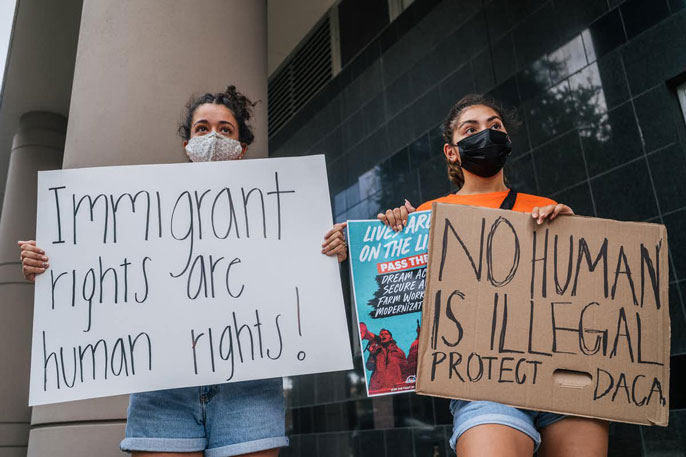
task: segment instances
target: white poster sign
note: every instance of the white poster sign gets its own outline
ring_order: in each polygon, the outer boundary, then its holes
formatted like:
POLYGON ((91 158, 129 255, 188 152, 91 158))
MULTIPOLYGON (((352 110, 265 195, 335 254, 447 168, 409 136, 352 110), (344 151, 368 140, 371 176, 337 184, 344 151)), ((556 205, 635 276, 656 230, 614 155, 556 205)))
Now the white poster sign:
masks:
POLYGON ((351 352, 337 261, 320 253, 323 236, 332 225, 324 156, 201 163, 108 167, 39 172, 37 242, 51 260, 48 270, 36 278, 30 397, 30 405, 35 405, 144 391, 351 369, 351 352))

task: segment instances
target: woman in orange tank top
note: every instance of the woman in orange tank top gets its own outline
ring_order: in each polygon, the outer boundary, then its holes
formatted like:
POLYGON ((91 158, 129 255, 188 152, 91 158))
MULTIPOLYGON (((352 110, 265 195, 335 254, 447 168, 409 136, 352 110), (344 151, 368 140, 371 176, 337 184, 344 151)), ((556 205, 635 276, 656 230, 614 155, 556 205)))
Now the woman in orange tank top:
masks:
MULTIPOLYGON (((467 95, 452 107, 443 125, 444 153, 447 163, 449 177, 459 190, 455 193, 421 204, 416 210, 430 210, 433 202, 438 202, 506 209, 529 213, 540 224, 554 219, 561 214, 574 214, 570 207, 544 197, 512 192, 505 183, 503 167, 511 149, 511 143, 507 130, 516 127, 516 119, 493 100, 480 95, 467 95)), ((512 457, 530 457, 535 451, 539 457, 607 456, 608 438, 608 423, 604 421, 521 409, 486 401, 453 401, 449 404, 453 417, 453 428, 449 444, 459 457, 485 456, 512 457)), ((408 214, 416 211, 406 199, 404 205, 379 214, 378 219, 398 232, 406 225, 408 214)), ((331 241, 342 244, 344 223, 335 226, 327 235, 327 241, 322 248, 325 253, 331 241)), ((345 255, 340 248, 335 254, 344 259, 345 255)))

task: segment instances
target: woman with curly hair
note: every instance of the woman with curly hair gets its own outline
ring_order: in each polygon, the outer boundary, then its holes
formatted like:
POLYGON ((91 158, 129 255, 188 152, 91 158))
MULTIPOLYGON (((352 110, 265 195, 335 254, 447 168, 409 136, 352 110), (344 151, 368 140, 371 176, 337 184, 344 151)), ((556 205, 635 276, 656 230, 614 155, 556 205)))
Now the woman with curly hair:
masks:
MULTIPOLYGON (((281 377, 268 379, 137 393, 131 394, 127 415, 126 435, 120 446, 122 451, 131 452, 134 457, 201 457, 217 457, 243 455, 258 457, 275 457, 279 448, 288 445, 288 439, 285 435, 285 413, 282 381, 281 377)), ((178 130, 187 156, 193 162, 242 159, 255 136, 249 122, 255 104, 231 85, 224 92, 208 93, 191 99, 186 106, 184 118, 178 130)), ((24 276, 31 281, 48 268, 48 258, 43 250, 36 246, 35 241, 19 241, 24 276)))

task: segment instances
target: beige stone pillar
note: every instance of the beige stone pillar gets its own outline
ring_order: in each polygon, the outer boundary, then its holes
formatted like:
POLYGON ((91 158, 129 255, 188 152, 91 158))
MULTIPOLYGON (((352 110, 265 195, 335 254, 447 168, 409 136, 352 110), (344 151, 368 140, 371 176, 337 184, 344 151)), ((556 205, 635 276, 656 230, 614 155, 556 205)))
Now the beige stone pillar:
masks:
MULTIPOLYGON (((133 164, 182 162, 186 160, 181 139, 176 132, 185 105, 191 95, 224 90, 231 83, 251 99, 263 101, 256 108, 253 124, 256 138, 246 157, 267 157, 267 104, 266 1, 259 0, 84 0, 65 147, 64 168, 133 164)), ((127 396, 122 396, 37 407, 33 410, 33 427, 30 434, 28 457, 122 456, 117 446, 124 434, 127 396)))
POLYGON ((69 117, 64 168, 112 165, 181 162, 186 160, 181 141, 176 132, 185 105, 191 95, 223 90, 231 83, 251 99, 261 100, 255 110, 256 117, 253 123, 256 138, 246 157, 267 157, 267 74, 266 51, 266 0, 84 0, 69 117))
POLYGON ((35 235, 37 171, 61 168, 66 126, 66 119, 59 115, 43 112, 31 112, 22 116, 18 130, 14 137, 10 159, 0 226, 0 366, 3 372, 0 381, 0 457, 25 456, 29 436, 30 420, 30 409, 28 405, 28 397, 33 304, 33 284, 23 279, 19 259, 19 251, 16 241, 20 239, 32 239, 35 235))

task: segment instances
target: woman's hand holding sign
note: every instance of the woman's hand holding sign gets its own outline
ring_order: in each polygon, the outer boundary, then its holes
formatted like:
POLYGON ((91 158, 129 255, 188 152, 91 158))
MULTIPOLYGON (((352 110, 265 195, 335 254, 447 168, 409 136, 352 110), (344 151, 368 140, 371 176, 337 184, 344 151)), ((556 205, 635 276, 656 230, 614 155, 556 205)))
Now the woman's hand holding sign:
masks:
POLYGON ((48 262, 48 258, 43 250, 37 247, 34 239, 29 241, 18 241, 21 250, 20 257, 22 264, 22 272, 27 280, 33 282, 36 274, 43 273, 49 265, 48 262))
POLYGON ((553 204, 541 207, 534 207, 531 214, 533 219, 537 219, 537 224, 541 224, 545 219, 552 220, 560 214, 565 215, 574 215, 573 210, 569 206, 559 203, 553 206, 553 204))
POLYGON ((379 213, 376 218, 395 231, 398 232, 403 230, 407 223, 408 215, 416 211, 416 210, 408 200, 405 200, 404 205, 393 209, 389 209, 384 213, 379 213))
POLYGON ((333 225, 335 226, 325 234, 325 241, 322 245, 322 253, 331 256, 336 255, 339 262, 344 262, 347 258, 347 244, 345 238, 344 231, 348 223, 344 222, 333 225))

